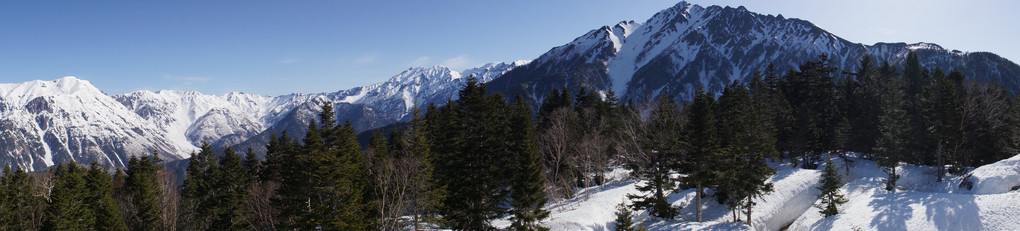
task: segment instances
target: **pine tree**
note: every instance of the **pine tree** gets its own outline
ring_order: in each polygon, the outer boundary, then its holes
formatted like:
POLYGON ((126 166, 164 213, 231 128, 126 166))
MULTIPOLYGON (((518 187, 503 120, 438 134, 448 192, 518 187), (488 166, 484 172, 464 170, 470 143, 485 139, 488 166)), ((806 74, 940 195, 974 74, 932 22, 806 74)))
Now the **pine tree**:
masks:
POLYGON ((244 206, 244 202, 247 191, 251 184, 248 171, 242 165, 240 157, 236 155, 231 147, 227 147, 216 168, 218 173, 212 182, 213 186, 212 191, 205 193, 210 193, 214 195, 212 214, 212 222, 209 228, 212 230, 245 230, 249 228, 243 218, 245 210, 244 206))
MULTIPOLYGON (((719 136, 723 150, 717 164, 721 164, 730 167, 721 169, 717 175, 715 195, 718 201, 726 205, 732 210, 735 220, 739 219, 737 213, 743 207, 749 225, 754 198, 758 198, 772 191, 772 184, 764 182, 776 171, 766 165, 765 160, 766 156, 774 156, 776 152, 774 135, 776 130, 770 126, 766 98, 752 98, 749 91, 741 83, 735 82, 726 87, 719 99, 718 116, 719 136)), ((753 78, 752 83, 759 81, 753 78)))
MULTIPOLYGON (((415 220, 414 228, 417 229, 420 222, 436 222, 435 211, 441 207, 445 192, 434 177, 435 171, 432 149, 433 145, 430 138, 429 122, 427 117, 423 115, 420 109, 414 108, 411 113, 412 118, 405 132, 402 136, 405 149, 402 149, 406 152, 403 156, 407 159, 411 166, 417 166, 417 168, 412 170, 413 180, 408 188, 411 193, 410 198, 410 211, 415 220)), ((429 110, 438 110, 432 105, 429 110)))
POLYGON ((183 182, 182 195, 185 206, 185 218, 189 220, 185 224, 189 229, 204 230, 211 229, 215 218, 219 213, 219 199, 218 183, 220 176, 220 172, 218 168, 216 156, 213 152, 212 147, 208 142, 203 142, 200 151, 192 154, 192 158, 188 159, 188 166, 186 169, 186 177, 183 182))
POLYGON ((819 182, 820 186, 816 187, 822 192, 817 198, 821 200, 820 204, 814 205, 821 210, 820 213, 827 217, 835 215, 839 213, 838 206, 847 202, 843 195, 839 191, 842 184, 838 171, 832 161, 825 161, 825 168, 823 172, 822 177, 819 182))
POLYGON ((954 70, 947 75, 943 74, 941 69, 937 68, 932 74, 932 84, 924 90, 926 97, 923 103, 926 110, 924 114, 927 121, 931 124, 930 129, 936 143, 935 163, 929 163, 938 166, 937 181, 941 182, 946 172, 945 166, 948 164, 959 168, 956 157, 962 143, 962 137, 965 137, 963 130, 963 96, 964 90, 962 84, 964 77, 961 72, 954 70))
POLYGON ((907 117, 907 136, 912 138, 907 141, 906 146, 907 155, 903 156, 913 162, 920 162, 924 160, 927 153, 933 153, 936 145, 932 141, 931 133, 928 128, 928 121, 925 120, 925 115, 923 102, 926 97, 923 90, 931 84, 930 73, 921 66, 917 53, 909 52, 905 61, 903 73, 904 91, 905 102, 904 107, 907 117))
POLYGON ((44 206, 45 202, 42 198, 32 194, 32 186, 34 179, 18 166, 13 172, 9 167, 5 167, 2 178, 0 190, 0 196, 3 200, 0 206, 0 229, 5 230, 37 230, 41 227, 36 226, 35 221, 42 219, 35 212, 34 207, 44 206))
POLYGON ((123 220, 114 196, 114 188, 111 177, 107 171, 101 167, 94 161, 90 167, 86 176, 86 192, 88 192, 87 202, 94 215, 94 229, 99 230, 120 231, 127 230, 127 227, 123 220))
POLYGON ((43 230, 85 230, 90 228, 95 222, 92 210, 87 202, 86 193, 92 193, 87 191, 84 175, 85 170, 77 165, 73 160, 71 162, 63 164, 59 164, 56 168, 53 175, 55 182, 49 198, 49 203, 46 210, 46 217, 43 226, 43 230))
POLYGON ((672 206, 668 201, 668 195, 676 189, 676 180, 671 176, 673 167, 681 160, 683 151, 681 141, 682 137, 683 125, 677 103, 673 99, 672 95, 660 95, 656 100, 650 116, 644 127, 644 134, 640 137, 643 153, 639 153, 642 157, 638 158, 638 163, 629 167, 633 170, 632 175, 642 181, 647 182, 643 185, 637 183, 635 187, 644 195, 627 194, 628 198, 633 201, 632 208, 640 210, 648 209, 650 215, 666 219, 672 219, 678 215, 678 209, 672 206))
POLYGON ((615 226, 614 231, 647 231, 643 225, 635 225, 634 222, 635 217, 632 211, 626 205, 626 203, 622 203, 617 206, 617 210, 614 215, 618 216, 614 222, 615 226))
POLYGON ((684 127, 685 135, 689 149, 678 171, 686 175, 680 179, 686 188, 696 188, 696 215, 698 223, 702 221, 702 201, 705 189, 711 187, 712 182, 716 180, 717 171, 715 162, 719 160, 721 149, 717 131, 714 112, 716 104, 713 94, 704 91, 700 85, 695 92, 694 99, 686 109, 687 115, 687 122, 684 127))
POLYGON ((801 155, 802 165, 809 168, 814 166, 808 166, 819 153, 835 149, 838 124, 838 113, 836 105, 835 84, 831 75, 836 69, 830 66, 827 55, 820 55, 818 61, 809 61, 799 66, 799 71, 791 71, 783 81, 782 90, 792 109, 793 118, 788 125, 785 146, 794 153, 801 155))
POLYGON ((447 190, 447 196, 440 211, 444 218, 454 229, 482 230, 491 229, 490 220, 500 216, 505 212, 502 206, 506 198, 508 178, 500 177, 510 170, 499 166, 505 166, 508 158, 506 143, 506 104, 503 96, 496 94, 486 97, 485 85, 470 77, 466 85, 459 93, 459 99, 446 107, 453 113, 442 117, 451 121, 439 121, 442 131, 435 136, 448 136, 435 143, 450 143, 437 146, 440 153, 435 160, 442 160, 437 165, 437 175, 441 183, 447 190))
POLYGON ((260 177, 263 173, 265 167, 262 161, 258 159, 256 154, 253 149, 249 147, 245 153, 245 157, 243 161, 243 165, 246 169, 249 175, 248 177, 251 182, 259 181, 260 177))
POLYGON ((904 109, 903 93, 899 80, 893 76, 894 72, 890 70, 890 66, 887 64, 881 68, 881 83, 882 89, 879 102, 881 113, 879 116, 879 128, 880 134, 876 143, 875 154, 878 159, 876 163, 879 167, 883 167, 889 176, 886 181, 886 190, 895 191, 895 187, 898 176, 895 171, 901 158, 907 151, 908 118, 907 113, 904 109))
POLYGON ((547 200, 544 188, 545 182, 542 172, 543 171, 539 154, 537 136, 532 122, 530 109, 522 96, 518 95, 513 106, 513 112, 510 123, 510 132, 511 152, 516 160, 515 167, 515 175, 511 185, 511 199, 510 203, 513 208, 511 212, 511 230, 549 230, 547 228, 540 226, 539 222, 549 216, 549 212, 543 208, 547 200))
POLYGON ((161 229, 162 225, 160 205, 160 196, 161 194, 157 177, 157 173, 162 167, 158 165, 159 159, 155 150, 152 154, 140 157, 133 157, 129 160, 128 165, 127 176, 125 182, 125 188, 136 211, 132 218, 128 223, 130 230, 157 230, 161 229))

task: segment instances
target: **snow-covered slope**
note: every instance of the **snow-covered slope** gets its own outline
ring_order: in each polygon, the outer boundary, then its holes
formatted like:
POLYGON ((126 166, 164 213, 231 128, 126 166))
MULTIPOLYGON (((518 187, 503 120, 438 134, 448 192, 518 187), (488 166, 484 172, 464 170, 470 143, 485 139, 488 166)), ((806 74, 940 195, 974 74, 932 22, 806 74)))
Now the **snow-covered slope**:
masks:
POLYGON ((867 54, 873 56, 879 63, 887 61, 895 65, 904 60, 908 51, 917 51, 923 66, 961 69, 969 79, 996 82, 1015 92, 1020 86, 1020 66, 991 53, 983 52, 971 53, 945 49, 935 44, 925 43, 882 43, 867 45, 847 41, 806 20, 754 13, 742 7, 701 6, 682 2, 663 10, 644 22, 625 21, 613 26, 605 26, 591 31, 562 46, 552 48, 529 65, 519 68, 492 82, 491 86, 510 95, 522 92, 535 102, 554 87, 585 88, 615 92, 625 100, 632 99, 638 102, 648 101, 659 94, 672 94, 681 99, 688 99, 694 88, 700 84, 710 91, 719 91, 732 80, 745 81, 756 71, 761 71, 772 62, 780 73, 824 54, 828 55, 832 65, 843 70, 852 70, 858 67, 860 58, 867 54))
POLYGON ((0 84, 0 165, 9 166, 20 166, 28 170, 38 170, 60 162, 74 161, 85 163, 95 161, 107 166, 124 166, 130 157, 146 154, 153 150, 158 151, 162 159, 173 160, 185 158, 178 146, 163 138, 168 134, 161 128, 153 125, 96 88, 90 82, 72 77, 66 77, 53 81, 33 81, 17 84, 0 84))
MULTIPOLYGON (((849 202, 839 207, 840 214, 825 219, 813 205, 819 202, 816 196, 821 192, 816 188, 821 174, 819 170, 795 168, 786 161, 769 162, 769 166, 777 169, 777 174, 770 177, 768 181, 774 183, 775 191, 755 201, 752 226, 732 221, 730 211, 710 197, 705 199, 704 222, 694 222, 694 190, 686 190, 669 195, 669 200, 673 205, 681 208, 679 218, 669 221, 649 216, 646 211, 635 211, 636 218, 650 230, 783 230, 901 230, 1020 230, 1020 190, 1005 191, 986 194, 980 194, 957 185, 969 177, 946 175, 946 181, 936 183, 935 167, 903 165, 896 170, 901 175, 896 194, 883 190, 885 173, 870 160, 858 158, 852 152, 847 159, 823 155, 834 162, 845 184, 841 189, 849 202)), ((617 203, 629 202, 626 195, 641 193, 635 189, 635 184, 644 184, 628 177, 629 171, 617 168, 609 175, 611 180, 605 185, 582 189, 572 198, 550 202, 546 207, 551 213, 549 218, 543 221, 543 225, 554 230, 613 230, 617 203)), ((1014 167, 1019 156, 978 168, 965 175, 984 175, 983 179, 1005 179, 1017 174, 1011 169, 1003 170, 1005 166, 1014 167)), ((507 219, 493 221, 496 227, 510 226, 507 219)))

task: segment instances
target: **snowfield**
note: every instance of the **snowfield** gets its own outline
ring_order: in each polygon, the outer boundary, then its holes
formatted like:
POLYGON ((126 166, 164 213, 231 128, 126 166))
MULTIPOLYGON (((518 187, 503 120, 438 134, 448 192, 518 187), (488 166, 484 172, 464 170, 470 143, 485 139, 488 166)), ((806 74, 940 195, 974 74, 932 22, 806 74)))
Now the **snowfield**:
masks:
MULTIPOLYGON (((901 177, 895 194, 883 189, 886 174, 871 161, 852 153, 846 158, 824 155, 832 160, 843 177, 844 185, 841 190, 849 201, 841 206, 840 214, 825 219, 813 205, 817 202, 816 196, 820 193, 816 188, 821 170, 795 168, 787 161, 769 162, 778 172, 768 180, 774 184, 775 191, 756 201, 758 205, 753 210, 752 225, 734 222, 730 211, 710 197, 704 199, 703 222, 695 222, 694 190, 686 190, 670 195, 670 202, 681 209, 678 219, 669 221, 649 216, 643 211, 635 211, 636 218, 650 230, 780 230, 784 228, 788 230, 1020 230, 1020 191, 1009 190, 1020 183, 1020 155, 971 170, 960 176, 946 175, 943 182, 936 182, 936 167, 926 166, 901 165, 897 170, 901 177), (974 183, 972 190, 960 186, 966 179, 974 183)), ((604 185, 580 190, 574 198, 549 202, 547 206, 552 215, 543 224, 553 230, 613 230, 616 207, 620 202, 629 202, 626 194, 637 194, 635 187, 637 181, 629 177, 629 171, 617 168, 610 175, 612 181, 604 185)), ((498 227, 509 227, 509 221, 503 219, 493 222, 498 227)))

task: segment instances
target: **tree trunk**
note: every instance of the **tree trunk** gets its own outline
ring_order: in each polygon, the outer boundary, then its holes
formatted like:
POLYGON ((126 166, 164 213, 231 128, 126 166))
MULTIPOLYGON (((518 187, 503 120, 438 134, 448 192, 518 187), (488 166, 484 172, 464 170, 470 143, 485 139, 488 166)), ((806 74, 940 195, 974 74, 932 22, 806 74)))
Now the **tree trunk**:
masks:
POLYGON ((702 222, 702 208, 701 203, 703 190, 701 182, 698 182, 696 188, 696 216, 697 222, 702 222))
POLYGON ((944 161, 942 144, 940 141, 937 148, 937 153, 938 171, 937 182, 942 182, 943 180, 943 176, 945 173, 945 165, 944 161))
POLYGON ((752 197, 748 197, 747 199, 746 210, 746 224, 751 225, 752 206, 752 197))

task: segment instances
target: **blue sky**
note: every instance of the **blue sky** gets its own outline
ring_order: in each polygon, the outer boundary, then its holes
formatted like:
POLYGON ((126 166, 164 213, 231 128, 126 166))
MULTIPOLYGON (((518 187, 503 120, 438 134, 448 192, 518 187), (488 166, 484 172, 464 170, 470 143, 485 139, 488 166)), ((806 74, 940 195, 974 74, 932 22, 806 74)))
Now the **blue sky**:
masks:
MULTIPOLYGON (((568 0, 474 1, 433 0, 425 1, 0 1, 0 82, 21 82, 39 79, 48 80, 70 75, 89 80, 109 95, 145 89, 180 89, 215 94, 238 91, 275 95, 297 92, 328 92, 380 82, 412 66, 445 65, 459 70, 491 62, 535 58, 552 47, 564 44, 592 29, 626 20, 644 21, 658 11, 675 5, 676 1, 644 0, 568 0)), ((882 41, 899 42, 935 42, 947 48, 968 51, 991 51, 1014 61, 1020 61, 1020 47, 1015 44, 1020 35, 1020 16, 1010 11, 1020 8, 1020 1, 907 1, 891 0, 823 1, 800 0, 778 1, 749 0, 723 1, 690 1, 702 5, 743 5, 755 12, 806 19, 850 41, 868 44, 882 41)))

